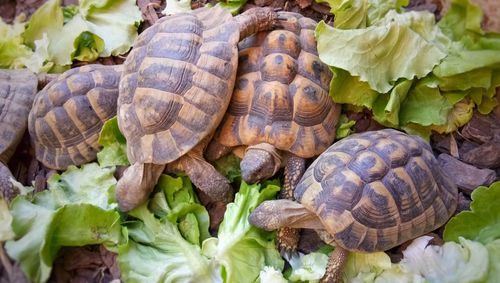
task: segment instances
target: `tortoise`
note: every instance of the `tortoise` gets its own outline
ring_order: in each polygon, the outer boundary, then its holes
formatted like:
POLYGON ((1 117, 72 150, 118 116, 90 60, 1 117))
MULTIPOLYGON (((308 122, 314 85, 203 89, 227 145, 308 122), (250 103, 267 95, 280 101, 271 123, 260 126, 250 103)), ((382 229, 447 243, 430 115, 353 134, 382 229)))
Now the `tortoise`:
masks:
POLYGON ((28 70, 0 70, 0 126, 1 130, 0 135, 0 194, 8 200, 12 199, 18 193, 9 180, 13 177, 7 165, 14 153, 26 130, 27 126, 28 115, 36 92, 38 83, 37 76, 28 70))
POLYGON ((419 137, 407 134, 391 129, 376 130, 352 135, 335 143, 317 158, 306 171, 296 188, 294 195, 297 202, 286 200, 265 201, 253 211, 249 217, 249 222, 258 227, 268 230, 273 230, 284 226, 317 229, 327 243, 335 243, 336 247, 331 256, 323 282, 341 282, 341 275, 348 251, 368 252, 385 251, 402 243, 434 230, 444 224, 455 211, 457 205, 458 189, 445 172, 441 169, 428 144, 419 137))
POLYGON ((35 97, 32 108, 29 114, 28 128, 34 146, 37 159, 50 169, 64 170, 70 165, 80 165, 95 160, 97 152, 102 148, 97 141, 104 122, 116 115, 118 92, 118 86, 121 74, 122 65, 109 65, 91 64, 71 69, 63 73, 56 79, 47 84, 35 97))
POLYGON ((228 180, 215 170, 213 166, 203 159, 202 152, 222 118, 228 106, 233 89, 238 61, 237 44, 240 40, 254 33, 272 28, 277 20, 277 16, 274 10, 269 8, 253 8, 233 18, 227 10, 219 7, 197 9, 189 13, 184 13, 163 17, 139 35, 130 53, 124 63, 124 70, 119 89, 118 112, 118 125, 127 140, 127 154, 131 164, 117 184, 117 199, 121 209, 127 211, 142 203, 148 196, 168 163, 167 171, 184 171, 199 190, 207 195, 215 202, 228 202, 234 197, 228 180))
MULTIPOLYGON (((213 161, 242 146, 247 146, 240 165, 242 177, 247 183, 256 183, 273 176, 284 165, 284 183, 279 198, 293 199, 293 189, 305 170, 305 159, 320 155, 334 140, 341 107, 329 97, 329 86, 332 74, 328 66, 319 60, 314 33, 316 22, 297 13, 287 12, 277 12, 281 19, 279 23, 281 28, 268 32, 262 32, 246 39, 240 43, 238 72, 235 89, 227 112, 213 140, 206 151, 207 160, 213 161)), ((288 255, 295 250, 299 239, 298 230, 285 228, 278 230, 278 246, 283 255, 288 255)))

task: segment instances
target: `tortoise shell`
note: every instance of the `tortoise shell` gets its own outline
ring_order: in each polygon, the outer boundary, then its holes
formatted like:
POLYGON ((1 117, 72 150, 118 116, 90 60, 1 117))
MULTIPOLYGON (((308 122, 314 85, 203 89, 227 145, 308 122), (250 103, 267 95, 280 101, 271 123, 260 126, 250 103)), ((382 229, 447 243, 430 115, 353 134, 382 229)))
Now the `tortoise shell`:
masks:
POLYGON ((33 103, 33 107, 29 115, 29 132, 35 146, 36 158, 46 166, 53 169, 64 170, 70 165, 80 165, 94 160, 97 153, 101 148, 97 141, 104 122, 116 115, 118 88, 122 66, 96 65, 87 65, 66 71, 48 84, 37 94, 33 103))
POLYGON ((217 141, 225 146, 253 145, 261 143, 268 143, 279 149, 290 152, 300 157, 307 158, 318 155, 326 149, 334 140, 340 110, 340 106, 334 103, 329 95, 329 86, 332 74, 327 65, 321 62, 318 56, 314 34, 314 30, 317 23, 311 19, 296 13, 280 12, 280 17, 287 19, 282 21, 283 29, 267 32, 262 32, 246 39, 240 43, 238 74, 234 92, 227 112, 216 136, 217 141))
POLYGON ((368 252, 383 251, 438 228, 446 222, 456 209, 458 193, 456 186, 441 169, 428 144, 421 138, 390 129, 385 129, 352 135, 334 144, 316 159, 305 173, 294 193, 295 198, 307 209, 318 215, 329 234, 333 236, 336 243, 348 250, 368 252))
POLYGON ((13 155, 16 148, 23 136, 26 130, 28 122, 28 115, 32 105, 37 89, 37 77, 31 72, 27 70, 0 70, 0 158, 0 162, 7 163, 13 155))
POLYGON ((237 63, 237 45, 240 35, 240 27, 228 11, 219 7, 197 9, 190 13, 167 16, 159 20, 152 26, 140 34, 124 64, 124 71, 120 85, 120 91, 118 103, 118 124, 127 140, 127 152, 130 162, 164 164, 172 162, 189 151, 204 138, 213 132, 220 122, 229 103, 235 80, 237 63))

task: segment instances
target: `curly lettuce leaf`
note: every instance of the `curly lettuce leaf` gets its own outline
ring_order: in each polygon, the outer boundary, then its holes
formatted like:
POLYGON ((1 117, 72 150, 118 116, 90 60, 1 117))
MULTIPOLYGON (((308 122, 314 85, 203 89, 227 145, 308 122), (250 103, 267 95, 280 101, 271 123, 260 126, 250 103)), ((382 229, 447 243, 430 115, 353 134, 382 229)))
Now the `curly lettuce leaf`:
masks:
POLYGON ((336 134, 335 139, 340 139, 346 137, 352 133, 354 132, 351 128, 355 125, 356 121, 354 120, 349 120, 345 114, 342 114, 339 119, 339 125, 337 129, 336 130, 336 134))
POLYGON ((175 178, 171 176, 162 174, 155 188, 160 191, 155 194, 151 202, 150 207, 157 217, 161 217, 165 216, 172 223, 177 225, 181 234, 185 239, 194 244, 200 245, 202 241, 210 237, 209 230, 209 216, 207 211, 204 206, 200 204, 198 199, 194 191, 190 180, 186 177, 179 177, 175 178))
POLYGON ((471 241, 460 237, 458 243, 452 242, 447 242, 442 246, 428 245, 429 240, 433 238, 427 236, 423 236, 413 241, 411 245, 403 252, 404 257, 401 262, 400 265, 410 272, 420 275, 430 282, 464 282, 484 282, 489 273, 489 255, 488 250, 484 245, 479 242, 471 241))
POLYGON ((109 195, 114 188, 116 181, 113 176, 113 169, 104 169, 94 164, 90 164, 79 169, 72 167, 66 172, 60 175, 56 174, 51 177, 48 182, 49 190, 35 194, 32 202, 25 196, 18 196, 12 203, 11 212, 13 217, 12 228, 16 235, 15 239, 6 243, 6 249, 9 256, 19 262, 24 273, 32 282, 44 282, 49 278, 53 262, 60 248, 64 246, 79 246, 95 244, 117 245, 122 239, 119 213, 115 210, 116 204, 112 204, 109 195))
POLYGON ((368 0, 317 0, 317 2, 322 3, 328 3, 331 9, 331 12, 335 15, 335 19, 333 24, 335 28, 342 29, 346 29, 365 28, 367 25, 367 20, 368 0))
POLYGON ((489 260, 490 262, 488 276, 486 280, 486 282, 494 282, 500 278, 500 261, 498 260, 500 257, 500 239, 498 239, 486 244, 486 245, 489 255, 489 260))
POLYGON ((47 34, 50 43, 48 47, 49 60, 60 66, 70 65, 73 60, 92 61, 99 57, 105 57, 122 54, 128 51, 137 36, 137 26, 141 19, 141 14, 134 1, 130 0, 111 1, 81 0, 77 9, 68 10, 72 13, 70 20, 68 14, 65 23, 64 15, 60 0, 49 0, 33 14, 23 35, 26 44, 33 49, 35 40, 41 39, 43 34, 47 34))
POLYGON ((445 227, 443 237, 446 241, 453 241, 458 242, 460 237, 480 242, 486 244, 494 240, 500 239, 500 208, 498 205, 498 201, 500 198, 500 182, 495 182, 489 187, 480 186, 473 191, 471 195, 472 200, 470 211, 463 211, 452 218, 450 220, 445 227))
POLYGON ((269 182, 262 184, 257 184, 249 185, 244 182, 242 182, 239 192, 236 194, 234 203, 228 204, 223 220, 219 227, 218 234, 218 238, 210 238, 204 241, 202 247, 204 254, 211 258, 220 266, 220 270, 224 282, 236 282, 240 283, 249 282, 255 282, 258 278, 261 270, 266 266, 271 266, 279 270, 283 269, 284 263, 275 246, 274 239, 274 233, 261 230, 251 225, 248 221, 249 214, 263 201, 274 198, 280 188, 277 184, 269 182))
POLYGON ((260 271, 259 278, 259 282, 262 283, 286 283, 289 281, 284 278, 284 277, 281 271, 278 270, 271 266, 266 266, 260 271))
POLYGON ((166 6, 162 13, 166 15, 170 15, 189 12, 191 11, 191 0, 166 0, 166 6))
POLYGON ((320 59, 328 65, 346 70, 353 76, 359 76, 361 81, 367 82, 372 89, 380 93, 385 93, 389 91, 397 80, 403 78, 410 79, 423 77, 430 73, 433 69, 447 54, 441 50, 442 45, 437 43, 442 38, 434 21, 434 16, 426 12, 411 12, 399 14, 391 10, 375 25, 361 29, 344 30, 330 27, 322 21, 317 25, 315 33, 318 44, 318 51, 320 59))
POLYGON ((358 106, 363 106, 372 109, 373 103, 377 100, 379 93, 371 89, 368 83, 361 81, 359 77, 351 76, 348 71, 341 69, 332 67, 333 78, 330 83, 330 95, 336 103, 347 104, 358 106))
POLYGON ((117 117, 115 116, 104 123, 99 136, 98 142, 102 147, 101 151, 97 152, 97 159, 101 167, 102 166, 129 165, 128 156, 127 158, 126 139, 120 131, 118 127, 117 117))
POLYGON ((0 242, 2 242, 8 240, 13 239, 15 235, 13 229, 12 231, 11 224, 13 219, 8 206, 7 202, 4 198, 0 196, 0 242))
POLYGON ((127 224, 129 236, 129 241, 125 244, 120 246, 117 259, 121 271, 122 279, 127 282, 221 282, 220 275, 212 262, 202 254, 199 246, 191 243, 184 239, 176 225, 165 218, 156 218, 154 214, 148 210, 146 203, 130 212, 130 215, 138 219, 137 221, 131 221, 127 224))
POLYGON ((23 67, 23 63, 19 61, 19 58, 23 58, 31 56, 33 52, 30 48, 23 44, 22 34, 25 30, 25 25, 23 17, 16 17, 13 24, 11 25, 4 23, 0 18, 0 68, 19 68, 23 67))
POLYGON ((238 14, 242 7, 246 4, 247 0, 223 0, 225 1, 220 1, 216 4, 219 6, 223 8, 227 9, 234 15, 238 14))
POLYGON ((34 198, 34 203, 52 209, 56 209, 67 204, 90 204, 103 209, 108 210, 116 208, 117 204, 115 200, 115 188, 117 181, 113 176, 115 169, 111 167, 106 168, 102 168, 95 163, 90 163, 81 166, 81 169, 74 166, 69 166, 67 170, 61 174, 53 174, 47 181, 49 190, 36 194, 34 198))
POLYGON ((324 276, 329 258, 326 254, 318 252, 312 252, 306 255, 300 254, 291 258, 290 263, 292 271, 288 279, 293 282, 300 281, 305 281, 312 282, 319 280, 324 276))
POLYGON ((236 180, 241 180, 241 175, 240 164, 241 160, 240 158, 233 154, 229 154, 215 161, 213 164, 217 171, 221 173, 224 176, 231 182, 235 181, 236 180))

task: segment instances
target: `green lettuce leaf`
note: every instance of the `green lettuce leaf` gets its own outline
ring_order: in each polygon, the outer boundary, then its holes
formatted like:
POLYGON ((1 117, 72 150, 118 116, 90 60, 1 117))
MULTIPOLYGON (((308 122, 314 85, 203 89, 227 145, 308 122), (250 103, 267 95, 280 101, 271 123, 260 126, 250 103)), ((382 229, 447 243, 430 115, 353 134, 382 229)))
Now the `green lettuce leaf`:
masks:
POLYGON ((13 24, 11 25, 4 23, 0 18, 0 68, 19 68, 23 67, 23 63, 19 61, 19 58, 24 58, 29 56, 33 53, 31 49, 23 44, 23 40, 21 36, 25 29, 24 17, 16 17, 13 24))
POLYGON ((162 13, 166 15, 170 15, 174 14, 190 12, 191 10, 191 0, 166 0, 166 6, 162 13))
POLYGON ((500 276, 500 261, 498 260, 500 257, 500 240, 495 240, 485 245, 487 250, 488 250, 489 256, 489 260, 490 262, 488 276, 486 282, 493 282, 497 281, 500 276))
POLYGON ((330 95, 334 101, 334 102, 344 104, 349 104, 357 106, 363 106, 372 109, 373 104, 377 99, 380 94, 371 89, 368 83, 361 81, 359 77, 351 76, 348 71, 337 68, 331 68, 333 75, 333 77, 330 83, 330 95))
POLYGON ((312 252, 305 255, 301 254, 297 257, 291 257, 290 264, 292 268, 292 271, 288 279, 291 281, 316 281, 320 279, 324 276, 329 257, 325 254, 318 252, 312 252))
POLYGON ((424 79, 420 81, 412 88, 404 101, 401 105, 399 117, 399 121, 401 125, 412 123, 414 123, 425 126, 434 125, 442 125, 446 123, 449 112, 452 110, 453 105, 442 95, 438 88, 433 87, 429 85, 428 81, 424 79))
POLYGON ((337 127, 336 134, 336 139, 340 139, 346 137, 352 133, 353 131, 351 128, 355 125, 356 121, 354 120, 349 120, 345 114, 342 114, 339 119, 339 126, 337 127))
POLYGON ((133 0, 110 1, 84 0, 80 1, 78 9, 66 10, 71 12, 71 20, 67 14, 65 24, 63 11, 60 0, 50 0, 43 5, 33 14, 23 35, 25 41, 28 46, 34 48, 35 40, 42 38, 43 34, 47 34, 50 43, 48 48, 49 60, 60 66, 70 65, 74 59, 85 61, 93 61, 100 56, 105 57, 122 54, 128 51, 137 36, 137 26, 141 19, 141 13, 133 0))
POLYGON ((331 12, 335 15, 334 27, 340 29, 348 29, 365 28, 367 25, 367 20, 368 0, 316 0, 320 3, 328 3, 331 8, 331 12))
POLYGON ((120 131, 118 127, 117 117, 115 116, 104 123, 99 136, 98 142, 103 148, 97 154, 97 159, 101 167, 102 166, 128 165, 130 164, 127 157, 126 139, 120 131))
POLYGON ((200 204, 188 177, 179 177, 175 178, 171 176, 162 174, 155 188, 160 191, 155 194, 151 202, 150 207, 156 216, 161 217, 165 217, 172 223, 177 225, 181 234, 187 241, 200 246, 202 241, 210 237, 209 230, 209 216, 207 211, 204 206, 200 204))
POLYGON ((0 242, 2 242, 8 240, 13 239, 15 235, 12 229, 11 224, 13 219, 8 207, 7 201, 2 197, 0 195, 0 242))
POLYGON ((271 266, 265 266, 261 271, 259 275, 259 282, 262 283, 287 283, 288 281, 284 278, 282 273, 278 270, 271 266))
POLYGON ((498 205, 498 201, 500 198, 500 182, 495 182, 489 187, 480 186, 473 191, 471 195, 472 200, 470 211, 463 211, 452 218, 450 220, 445 227, 443 237, 446 241, 453 241, 458 242, 460 237, 463 237, 470 240, 478 241, 484 244, 500 239, 500 208, 498 205))
POLYGON ((136 217, 138 221, 131 221, 127 224, 129 235, 129 241, 125 244, 120 246, 117 260, 121 271, 122 279, 127 282, 220 282, 220 275, 213 263, 208 258, 201 254, 200 247, 185 240, 176 225, 165 218, 158 219, 147 208, 147 203, 129 212, 130 215, 136 217))
POLYGON ((382 20, 389 11, 394 10, 399 13, 402 9, 401 8, 408 5, 410 1, 408 0, 368 0, 369 5, 367 11, 367 16, 368 18, 367 23, 367 27, 377 23, 377 21, 382 20))
POLYGON ((372 89, 380 93, 386 93, 391 89, 396 81, 401 78, 411 79, 425 77, 446 55, 441 49, 443 45, 436 43, 443 38, 434 22, 434 16, 426 12, 411 12, 399 14, 391 10, 376 25, 361 29, 343 30, 330 27, 322 21, 318 25, 315 31, 320 59, 328 65, 346 70, 353 76, 359 76, 361 81, 367 82, 372 89))
POLYGON ((233 182, 237 180, 241 180, 241 174, 240 165, 241 159, 235 155, 233 154, 229 154, 215 161, 213 164, 217 171, 221 173, 224 176, 231 182, 233 182))
POLYGON ((266 266, 271 266, 279 270, 283 269, 284 263, 275 246, 274 239, 274 233, 261 230, 251 225, 248 221, 249 214, 263 201, 274 198, 280 187, 274 182, 267 182, 261 185, 257 184, 249 185, 244 182, 242 182, 239 192, 236 194, 234 203, 228 204, 223 220, 219 227, 218 234, 218 238, 210 238, 204 241, 202 247, 203 253, 209 257, 219 265, 224 282, 236 282, 240 283, 249 282, 255 282, 258 278, 261 270, 266 266))
POLYGON ((79 169, 75 167, 70 167, 67 172, 60 175, 56 174, 51 177, 48 182, 49 190, 35 194, 32 202, 25 196, 18 196, 12 203, 11 212, 13 217, 12 228, 16 235, 15 240, 6 242, 6 249, 9 256, 19 262, 24 273, 32 282, 44 282, 49 278, 53 262, 60 248, 64 246, 79 246, 95 244, 117 245, 122 239, 122 229, 120 225, 120 216, 114 208, 116 204, 112 203, 110 198, 116 182, 113 176, 114 169, 107 168, 101 168, 96 164, 88 164, 79 169))
POLYGON ((391 127, 398 127, 400 123, 399 115, 401 107, 406 98, 411 87, 413 82, 409 80, 403 80, 396 84, 389 94, 382 94, 378 96, 376 101, 374 102, 372 110, 373 110, 374 119, 381 124, 391 127))
POLYGON ((400 263, 405 269, 413 273, 420 275, 430 282, 455 282, 459 283, 474 282, 484 282, 488 274, 489 264, 489 256, 487 248, 479 242, 471 241, 460 237, 458 243, 452 242, 447 242, 442 246, 428 245, 429 240, 433 238, 427 236, 423 236, 413 241, 411 245, 403 252, 404 257, 400 263))
POLYGON ((241 8, 246 4, 247 0, 223 0, 225 1, 220 1, 216 4, 223 8, 227 9, 234 15, 238 14, 241 8))
POLYGON ((54 63, 49 61, 49 54, 48 52, 49 40, 46 34, 44 32, 42 39, 35 40, 35 51, 28 56, 20 56, 16 59, 20 64, 20 65, 24 66, 34 73, 46 73, 53 67, 54 63))
POLYGON ((106 210, 110 210, 117 207, 115 200, 115 186, 117 182, 113 175, 115 170, 113 167, 102 168, 95 163, 91 163, 80 166, 81 168, 71 165, 62 175, 54 174, 46 181, 50 190, 35 194, 34 202, 47 208, 56 209, 67 204, 78 204, 82 203, 89 204, 99 207, 106 210))
POLYGON ((354 253, 349 253, 347 262, 345 268, 345 279, 349 281, 350 280, 358 280, 361 282, 374 282, 376 278, 382 274, 385 270, 389 270, 392 266, 389 256, 385 252, 367 253, 354 253))

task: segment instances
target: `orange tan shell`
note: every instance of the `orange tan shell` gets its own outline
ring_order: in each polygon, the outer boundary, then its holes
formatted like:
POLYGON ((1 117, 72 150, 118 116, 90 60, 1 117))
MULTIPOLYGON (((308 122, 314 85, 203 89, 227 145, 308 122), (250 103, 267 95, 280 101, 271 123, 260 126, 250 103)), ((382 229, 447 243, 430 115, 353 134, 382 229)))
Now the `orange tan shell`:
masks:
POLYGON ((352 135, 334 144, 316 159, 304 174, 294 193, 295 198, 305 207, 319 216, 327 231, 333 236, 335 243, 349 250, 368 252, 387 250, 404 242, 434 230, 444 224, 455 211, 458 194, 457 187, 441 169, 428 144, 419 137, 408 135, 392 129, 385 129, 352 135))
POLYGON ((218 126, 229 103, 235 80, 237 63, 237 45, 240 34, 240 27, 228 11, 218 7, 209 9, 205 8, 198 9, 188 14, 178 14, 162 18, 139 36, 125 62, 125 67, 120 86, 118 106, 118 124, 127 140, 128 156, 131 162, 164 164, 174 161, 189 151, 218 126))
POLYGON ((116 106, 118 94, 118 87, 122 66, 88 65, 66 71, 48 84, 37 94, 33 103, 33 107, 29 115, 29 132, 35 147, 37 159, 49 168, 63 170, 70 165, 80 165, 94 160, 97 153, 101 148, 97 141, 104 122, 116 115, 116 106))
POLYGON ((308 158, 320 154, 333 142, 341 106, 335 104, 329 96, 329 85, 332 74, 327 65, 321 62, 318 56, 314 34, 316 22, 299 14, 287 12, 280 12, 280 16, 286 18, 282 29, 269 32, 262 32, 245 40, 240 43, 238 74, 235 88, 228 111, 216 136, 217 141, 226 146, 252 145, 265 142, 301 157, 308 158))
POLYGON ((7 163, 13 154, 18 144, 21 140, 26 130, 28 122, 28 115, 32 105, 37 89, 37 77, 31 72, 27 70, 0 70, 0 158, 0 162, 7 163))

